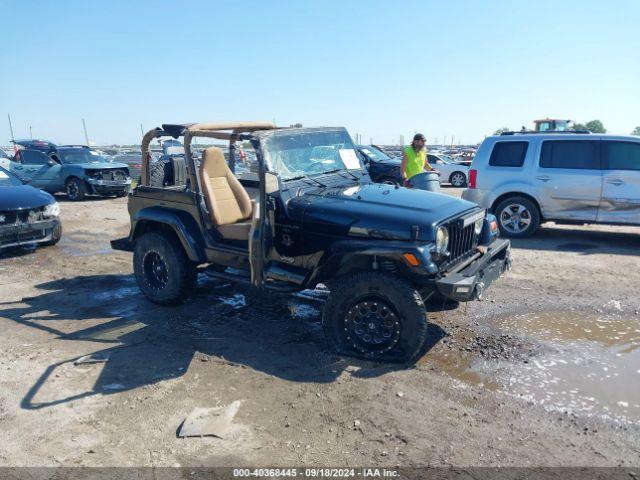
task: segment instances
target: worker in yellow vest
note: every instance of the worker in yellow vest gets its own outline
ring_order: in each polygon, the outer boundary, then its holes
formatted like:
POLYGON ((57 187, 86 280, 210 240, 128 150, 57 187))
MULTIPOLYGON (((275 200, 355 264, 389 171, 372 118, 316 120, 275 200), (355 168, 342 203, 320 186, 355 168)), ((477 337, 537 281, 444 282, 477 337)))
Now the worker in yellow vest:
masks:
POLYGON ((433 167, 427 161, 426 139, 423 134, 418 133, 414 135, 411 145, 406 147, 403 152, 403 157, 400 170, 404 181, 404 185, 412 188, 423 189, 427 187, 419 183, 425 176, 416 176, 425 171, 432 171, 433 167), (411 179, 415 177, 413 183, 411 179))

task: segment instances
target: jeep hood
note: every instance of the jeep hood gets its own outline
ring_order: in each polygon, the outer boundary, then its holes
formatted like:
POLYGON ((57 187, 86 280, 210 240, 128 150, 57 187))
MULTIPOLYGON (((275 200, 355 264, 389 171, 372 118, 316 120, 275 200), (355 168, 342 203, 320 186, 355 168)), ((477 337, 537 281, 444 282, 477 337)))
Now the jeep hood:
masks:
POLYGON ((379 184, 362 184, 345 187, 334 187, 315 190, 290 200, 304 202, 305 206, 299 205, 304 210, 303 221, 305 231, 314 232, 321 235, 349 236, 364 238, 379 238, 401 240, 414 240, 412 231, 418 230, 418 241, 433 241, 435 234, 435 225, 464 213, 479 209, 474 203, 437 193, 379 184))
POLYGON ((41 207, 54 202, 54 197, 43 191, 28 185, 13 186, 0 187, 0 211, 7 211, 29 209, 41 207))

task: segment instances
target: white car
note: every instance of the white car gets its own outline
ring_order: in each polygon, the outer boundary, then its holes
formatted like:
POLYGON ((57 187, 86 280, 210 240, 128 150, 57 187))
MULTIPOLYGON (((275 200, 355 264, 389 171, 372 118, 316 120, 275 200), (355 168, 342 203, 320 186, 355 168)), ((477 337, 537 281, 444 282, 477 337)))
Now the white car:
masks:
POLYGON ((448 183, 457 188, 467 187, 469 174, 469 167, 456 163, 449 157, 443 154, 434 154, 428 153, 428 162, 433 168, 439 172, 440 178, 440 183, 448 183))

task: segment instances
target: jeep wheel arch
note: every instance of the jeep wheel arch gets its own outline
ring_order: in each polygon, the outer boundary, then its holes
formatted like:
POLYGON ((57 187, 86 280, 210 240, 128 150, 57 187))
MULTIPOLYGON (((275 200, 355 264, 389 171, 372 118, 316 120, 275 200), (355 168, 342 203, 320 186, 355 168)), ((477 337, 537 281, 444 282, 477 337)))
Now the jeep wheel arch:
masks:
POLYGON ((402 276, 411 275, 411 269, 403 258, 403 253, 413 253, 423 261, 421 267, 431 274, 435 274, 438 268, 429 257, 425 257, 422 252, 407 245, 403 242, 394 242, 384 241, 384 243, 354 240, 352 241, 336 242, 329 251, 327 251, 313 272, 309 283, 329 281, 335 277, 366 271, 377 270, 396 273, 402 276))
POLYGON ((207 261, 204 246, 204 240, 201 236, 199 227, 193 218, 185 212, 163 208, 150 207, 138 211, 132 218, 132 225, 130 237, 130 241, 134 243, 137 238, 150 231, 157 230, 172 232, 178 239, 189 259, 194 262, 203 263, 207 261))

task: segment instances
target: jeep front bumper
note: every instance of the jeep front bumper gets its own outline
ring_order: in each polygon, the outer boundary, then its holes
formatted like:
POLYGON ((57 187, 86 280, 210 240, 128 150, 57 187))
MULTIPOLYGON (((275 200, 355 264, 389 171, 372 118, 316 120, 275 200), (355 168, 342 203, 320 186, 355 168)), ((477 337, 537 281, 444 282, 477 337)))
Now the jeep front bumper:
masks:
POLYGON ((486 247, 486 251, 479 257, 460 270, 451 272, 436 281, 436 286, 440 294, 453 300, 463 302, 479 299, 492 283, 511 267, 510 241, 506 239, 497 239, 486 247))

